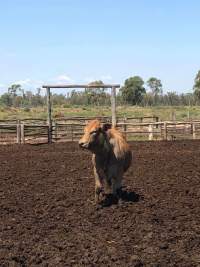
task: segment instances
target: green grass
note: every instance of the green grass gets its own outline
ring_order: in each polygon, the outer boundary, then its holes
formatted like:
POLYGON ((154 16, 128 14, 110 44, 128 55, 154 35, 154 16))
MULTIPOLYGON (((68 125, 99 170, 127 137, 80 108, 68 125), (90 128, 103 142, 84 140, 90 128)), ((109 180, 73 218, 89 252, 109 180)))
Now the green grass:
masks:
MULTIPOLYGON (((181 121, 188 119, 188 111, 191 119, 200 119, 200 106, 196 106, 188 107, 182 106, 172 107, 168 106, 164 107, 160 106, 156 107, 152 107, 119 106, 117 109, 117 116, 131 116, 135 117, 152 116, 158 116, 162 120, 172 120, 172 112, 175 112, 176 116, 176 119, 181 121)), ((103 107, 81 106, 71 106, 67 106, 61 107, 53 106, 53 117, 55 118, 71 116, 110 116, 111 112, 110 107, 103 107)), ((39 118, 46 119, 47 115, 46 111, 46 107, 34 108, 29 109, 17 108, 6 108, 0 107, 0 119, 12 119, 35 118, 39 118)))

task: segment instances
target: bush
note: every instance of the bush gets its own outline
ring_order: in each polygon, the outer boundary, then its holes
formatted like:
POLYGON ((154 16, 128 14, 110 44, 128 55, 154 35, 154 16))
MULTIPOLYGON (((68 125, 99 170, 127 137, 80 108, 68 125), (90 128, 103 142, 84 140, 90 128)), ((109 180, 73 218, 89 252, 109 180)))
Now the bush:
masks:
POLYGON ((69 104, 65 104, 64 103, 63 108, 71 108, 71 105, 69 104))
POLYGON ((26 107, 22 110, 24 110, 24 112, 30 112, 32 110, 28 107, 26 107))

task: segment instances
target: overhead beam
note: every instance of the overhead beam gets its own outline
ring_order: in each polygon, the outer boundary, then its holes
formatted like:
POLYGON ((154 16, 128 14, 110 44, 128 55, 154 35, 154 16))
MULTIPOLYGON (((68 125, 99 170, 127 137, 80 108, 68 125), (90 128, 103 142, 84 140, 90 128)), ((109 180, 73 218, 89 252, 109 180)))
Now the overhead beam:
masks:
POLYGON ((68 85, 70 84, 64 85, 65 84, 61 85, 57 85, 53 84, 55 85, 43 85, 42 88, 70 88, 68 89, 73 88, 78 88, 76 89, 81 88, 111 88, 115 87, 116 88, 120 88, 120 85, 118 84, 108 84, 98 85, 100 84, 94 85, 96 84, 88 85, 89 84, 85 85, 81 84, 82 85, 68 85))

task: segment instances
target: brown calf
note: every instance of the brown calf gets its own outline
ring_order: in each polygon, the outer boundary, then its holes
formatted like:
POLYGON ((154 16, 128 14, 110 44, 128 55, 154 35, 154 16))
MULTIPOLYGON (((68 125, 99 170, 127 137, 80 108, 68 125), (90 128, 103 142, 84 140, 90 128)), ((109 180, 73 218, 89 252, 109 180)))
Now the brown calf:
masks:
POLYGON ((94 120, 88 123, 84 130, 84 134, 79 141, 79 146, 92 152, 92 161, 94 169, 95 183, 95 201, 99 203, 99 197, 102 190, 104 181, 106 193, 111 192, 116 196, 120 192, 122 179, 124 173, 129 167, 131 163, 132 159, 132 154, 129 146, 121 132, 107 124, 101 125, 100 121, 94 120))

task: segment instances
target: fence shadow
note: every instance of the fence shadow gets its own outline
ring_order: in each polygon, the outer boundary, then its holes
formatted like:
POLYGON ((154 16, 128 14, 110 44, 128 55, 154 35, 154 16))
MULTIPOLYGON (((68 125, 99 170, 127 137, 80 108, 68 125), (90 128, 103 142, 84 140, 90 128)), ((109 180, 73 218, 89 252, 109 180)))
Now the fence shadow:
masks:
POLYGON ((33 146, 40 146, 49 144, 47 140, 46 142, 34 143, 27 143, 28 145, 33 146))

